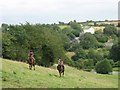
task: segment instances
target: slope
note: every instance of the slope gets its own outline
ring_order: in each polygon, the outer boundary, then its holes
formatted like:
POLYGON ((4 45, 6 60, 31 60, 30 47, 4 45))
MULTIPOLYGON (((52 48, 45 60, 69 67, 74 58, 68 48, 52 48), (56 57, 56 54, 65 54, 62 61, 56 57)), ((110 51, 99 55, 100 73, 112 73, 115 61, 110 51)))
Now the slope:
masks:
POLYGON ((28 69, 28 65, 25 63, 14 61, 9 60, 0 58, 0 61, 2 61, 2 69, 0 69, 0 75, 2 71, 2 87, 5 88, 39 88, 118 88, 118 75, 116 74, 110 75, 94 74, 96 73, 87 72, 70 67, 66 65, 65 66, 65 76, 61 77, 59 77, 58 71, 56 69, 56 64, 50 68, 40 67, 42 66, 36 66, 36 70, 30 70, 28 69))

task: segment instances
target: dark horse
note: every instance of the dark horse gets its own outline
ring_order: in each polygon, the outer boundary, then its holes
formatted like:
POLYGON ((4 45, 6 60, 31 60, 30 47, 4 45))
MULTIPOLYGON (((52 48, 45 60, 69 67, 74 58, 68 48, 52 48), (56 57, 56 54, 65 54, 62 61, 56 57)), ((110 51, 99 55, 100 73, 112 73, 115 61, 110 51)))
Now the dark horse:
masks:
POLYGON ((64 65, 58 65, 57 68, 57 69, 59 72, 61 78, 61 74, 62 72, 64 76, 64 65))
POLYGON ((35 71, 35 58, 31 55, 28 60, 29 68, 31 71, 32 69, 32 65, 34 68, 35 71))

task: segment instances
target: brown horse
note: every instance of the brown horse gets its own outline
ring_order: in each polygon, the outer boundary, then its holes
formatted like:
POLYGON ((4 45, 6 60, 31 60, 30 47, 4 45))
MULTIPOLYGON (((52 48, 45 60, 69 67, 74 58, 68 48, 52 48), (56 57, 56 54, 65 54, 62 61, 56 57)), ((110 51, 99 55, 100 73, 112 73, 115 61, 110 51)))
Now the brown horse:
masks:
POLYGON ((35 58, 31 55, 28 60, 29 68, 31 71, 32 69, 32 65, 34 68, 35 71, 35 58))
POLYGON ((62 72, 64 76, 64 68, 65 70, 64 65, 59 65, 58 64, 57 69, 59 72, 60 77, 61 77, 62 72))

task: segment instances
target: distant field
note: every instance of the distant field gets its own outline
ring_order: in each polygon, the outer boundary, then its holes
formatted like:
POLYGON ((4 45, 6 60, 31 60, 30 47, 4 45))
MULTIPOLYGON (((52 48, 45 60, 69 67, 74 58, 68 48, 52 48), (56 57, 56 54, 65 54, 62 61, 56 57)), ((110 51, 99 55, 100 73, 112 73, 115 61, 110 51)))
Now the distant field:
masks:
POLYGON ((67 52, 66 55, 69 59, 72 59, 70 58, 76 54, 73 52, 67 52))
POLYGON ((68 25, 61 25, 59 26, 62 30, 63 29, 67 27, 71 27, 68 25))
POLYGON ((65 76, 60 78, 56 69, 56 64, 50 68, 40 67, 42 66, 36 66, 36 70, 30 70, 28 69, 28 65, 25 63, 14 61, 12 61, 4 59, 2 60, 0 57, 0 61, 2 61, 3 67, 2 71, 0 68, 0 76, 2 72, 2 87, 5 88, 118 88, 118 76, 117 74, 109 75, 96 74, 91 72, 87 72, 70 67, 66 65, 65 66, 65 76))
POLYGON ((94 27, 95 31, 102 30, 102 32, 105 27, 103 26, 94 26, 93 29, 94 27))

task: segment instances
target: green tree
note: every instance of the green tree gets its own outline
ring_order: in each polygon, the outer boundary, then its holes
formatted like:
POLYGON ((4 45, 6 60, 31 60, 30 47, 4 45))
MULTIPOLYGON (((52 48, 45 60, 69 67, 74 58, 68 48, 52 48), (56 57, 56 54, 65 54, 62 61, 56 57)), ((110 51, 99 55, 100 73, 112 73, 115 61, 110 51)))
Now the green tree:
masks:
POLYGON ((80 25, 78 23, 74 22, 70 22, 71 29, 72 28, 76 30, 82 30, 80 25))
POLYGON ((77 57, 80 58, 85 59, 86 58, 86 54, 85 50, 82 49, 84 48, 78 48, 75 52, 77 57))
POLYGON ((90 48, 88 53, 87 56, 88 59, 93 59, 94 61, 94 65, 99 61, 104 59, 103 54, 94 50, 93 48, 90 48))
POLYGON ((102 34, 95 34, 95 36, 98 42, 104 43, 108 41, 108 37, 106 35, 102 34))
POLYGON ((44 63, 44 66, 50 66, 55 62, 56 62, 58 58, 63 58, 65 57, 64 52, 64 45, 63 41, 61 37, 61 35, 59 35, 59 31, 54 29, 52 25, 46 25, 36 24, 32 25, 28 23, 24 24, 18 25, 9 25, 8 28, 10 29, 5 32, 3 32, 3 36, 2 41, 3 41, 2 45, 3 51, 3 57, 15 60, 27 61, 27 54, 31 47, 34 52, 36 61, 38 65, 42 65, 41 61, 43 60, 44 61, 49 63, 44 63), (48 56, 50 58, 45 58, 48 56), (45 46, 46 44, 46 48, 45 46), (46 51, 43 51, 44 50, 46 51), (46 60, 48 61, 45 61, 46 60))
POLYGON ((91 70, 93 68, 94 64, 94 63, 93 59, 85 59, 84 62, 84 69, 87 69, 91 70))
POLYGON ((110 50, 110 56, 115 62, 120 60, 120 56, 119 58, 120 52, 120 43, 113 45, 111 49, 110 50))
POLYGON ((89 33, 85 33, 80 39, 80 46, 84 47, 83 48, 83 49, 96 48, 98 43, 95 37, 93 37, 95 36, 89 33))
POLYGON ((109 61, 105 59, 106 60, 103 60, 97 63, 95 67, 96 72, 98 73, 105 74, 109 74, 107 73, 112 72, 112 67, 109 61))
POLYGON ((111 35, 110 36, 115 34, 116 36, 118 32, 117 31, 116 27, 111 25, 107 25, 103 30, 103 33, 107 35, 111 35))
POLYGON ((42 56, 41 65, 47 67, 48 67, 54 64, 54 55, 53 51, 49 46, 45 45, 43 46, 42 47, 42 56))
POLYGON ((77 37, 79 37, 80 31, 78 30, 74 30, 70 32, 75 35, 77 37))

